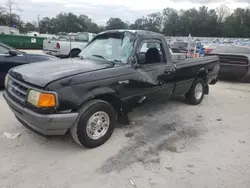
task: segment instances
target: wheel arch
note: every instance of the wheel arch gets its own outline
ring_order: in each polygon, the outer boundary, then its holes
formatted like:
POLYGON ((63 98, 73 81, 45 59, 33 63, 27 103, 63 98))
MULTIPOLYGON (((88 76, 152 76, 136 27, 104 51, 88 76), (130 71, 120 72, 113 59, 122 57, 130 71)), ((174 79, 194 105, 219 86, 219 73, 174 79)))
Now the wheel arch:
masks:
POLYGON ((70 49, 70 52, 75 50, 80 51, 81 51, 81 49, 77 47, 72 47, 74 48, 70 49))
POLYGON ((82 99, 81 103, 78 108, 79 108, 87 102, 94 99, 97 99, 105 101, 112 105, 117 113, 120 115, 122 114, 123 103, 122 102, 118 96, 117 92, 111 88, 107 87, 103 87, 99 88, 96 88, 90 91, 85 94, 84 95, 83 99, 82 99))
POLYGON ((79 51, 81 54, 81 49, 77 48, 72 47, 74 48, 70 49, 69 56, 71 55, 71 52, 75 51, 79 51))
POLYGON ((206 83, 207 85, 208 77, 208 70, 204 67, 202 67, 198 72, 196 76, 197 79, 198 77, 204 79, 204 80, 206 83))
POLYGON ((204 67, 202 67, 198 72, 196 76, 195 80, 198 78, 202 78, 205 82, 205 88, 203 89, 205 89, 204 93, 207 94, 209 94, 209 90, 208 79, 208 70, 204 67))

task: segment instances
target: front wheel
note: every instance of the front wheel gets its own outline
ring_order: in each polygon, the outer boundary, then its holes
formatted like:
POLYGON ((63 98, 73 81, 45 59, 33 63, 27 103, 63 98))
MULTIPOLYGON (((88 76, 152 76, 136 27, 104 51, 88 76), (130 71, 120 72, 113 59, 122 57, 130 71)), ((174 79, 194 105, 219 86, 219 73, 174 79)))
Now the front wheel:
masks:
POLYGON ((71 134, 73 138, 79 145, 84 146, 88 148, 94 148, 99 146, 105 143, 111 136, 114 130, 115 125, 117 117, 116 118, 116 113, 113 107, 108 103, 104 101, 100 100, 92 100, 84 105, 79 112, 79 116, 77 120, 71 129, 71 134))
POLYGON ((197 105, 201 103, 204 97, 205 85, 205 81, 201 78, 197 78, 194 82, 192 86, 191 87, 190 91, 186 94, 186 99, 189 104, 197 105))

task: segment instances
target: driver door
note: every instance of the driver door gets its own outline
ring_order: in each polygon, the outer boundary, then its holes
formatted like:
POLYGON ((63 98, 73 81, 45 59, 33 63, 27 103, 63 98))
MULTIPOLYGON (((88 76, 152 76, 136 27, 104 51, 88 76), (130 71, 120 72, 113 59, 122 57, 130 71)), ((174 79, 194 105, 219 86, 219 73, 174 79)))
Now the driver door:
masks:
POLYGON ((174 83, 170 81, 172 74, 172 68, 171 64, 168 64, 166 56, 163 46, 160 40, 146 40, 141 42, 140 47, 137 52, 137 56, 139 61, 140 66, 136 70, 139 74, 142 79, 142 86, 143 84, 142 90, 146 98, 151 101, 158 100, 165 100, 169 98, 172 94, 174 87, 174 83))

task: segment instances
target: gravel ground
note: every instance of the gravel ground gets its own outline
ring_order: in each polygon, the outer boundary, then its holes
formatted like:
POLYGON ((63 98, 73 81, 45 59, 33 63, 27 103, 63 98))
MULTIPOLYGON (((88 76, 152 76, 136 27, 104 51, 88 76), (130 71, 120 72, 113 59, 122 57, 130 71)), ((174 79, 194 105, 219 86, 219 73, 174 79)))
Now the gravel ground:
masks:
POLYGON ((1 95, 0 100, 0 118, 1 122, 0 131, 0 188, 7 188, 84 188, 115 188, 119 187, 126 188, 216 188, 250 188, 250 106, 250 84, 220 82, 210 88, 210 93, 199 106, 190 106, 184 103, 182 98, 176 98, 168 102, 149 104, 134 111, 131 115, 131 125, 125 126, 118 126, 110 140, 104 145, 95 149, 83 149, 76 145, 69 136, 56 137, 49 139, 41 137, 24 128, 14 117, 8 108, 1 95), (13 139, 7 139, 3 132, 14 133, 21 133, 20 137, 13 139))

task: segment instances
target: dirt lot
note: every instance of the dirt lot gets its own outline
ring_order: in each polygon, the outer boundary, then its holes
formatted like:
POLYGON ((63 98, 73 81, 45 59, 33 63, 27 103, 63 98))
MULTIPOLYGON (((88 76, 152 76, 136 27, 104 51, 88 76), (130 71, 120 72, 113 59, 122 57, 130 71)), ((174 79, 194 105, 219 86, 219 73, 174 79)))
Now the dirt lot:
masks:
POLYGON ((84 188, 168 188, 250 188, 250 182, 250 88, 250 84, 244 84, 224 82, 220 82, 215 86, 210 87, 210 95, 206 96, 202 104, 198 106, 190 106, 182 102, 183 98, 177 98, 169 102, 147 105, 136 110, 131 115, 132 123, 128 126, 118 126, 110 140, 104 145, 95 149, 82 149, 75 144, 69 136, 47 139, 39 136, 27 130, 17 122, 7 106, 1 95, 0 102, 0 188, 84 188), (20 137, 13 139, 7 139, 3 132, 14 133, 21 133, 20 137))

